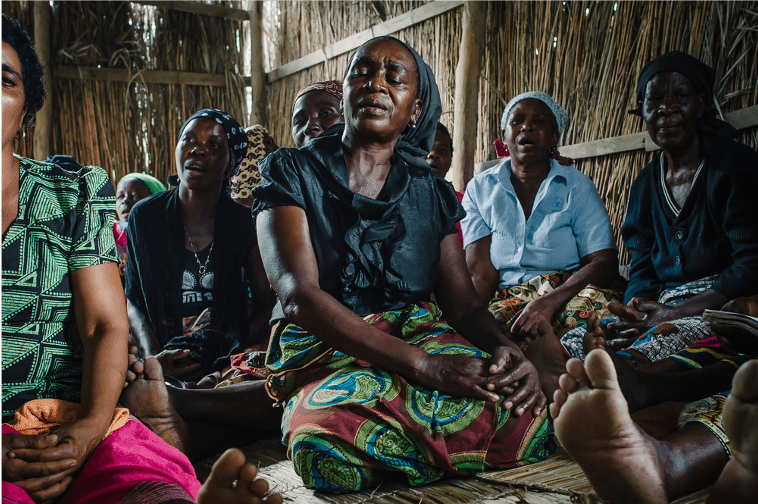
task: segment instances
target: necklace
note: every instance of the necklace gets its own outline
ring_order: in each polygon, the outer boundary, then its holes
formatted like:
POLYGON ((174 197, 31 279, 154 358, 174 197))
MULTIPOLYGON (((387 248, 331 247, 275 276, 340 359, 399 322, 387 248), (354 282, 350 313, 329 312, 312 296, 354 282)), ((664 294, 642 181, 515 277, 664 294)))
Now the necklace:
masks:
POLYGON ((185 233, 193 250, 192 251, 195 258, 197 262, 199 269, 199 275, 201 276, 206 273, 208 264, 213 250, 213 246, 215 241, 211 243, 210 249, 207 257, 205 261, 205 264, 201 264, 199 260, 198 256, 196 252, 196 248, 193 243, 188 233, 185 228, 185 233))

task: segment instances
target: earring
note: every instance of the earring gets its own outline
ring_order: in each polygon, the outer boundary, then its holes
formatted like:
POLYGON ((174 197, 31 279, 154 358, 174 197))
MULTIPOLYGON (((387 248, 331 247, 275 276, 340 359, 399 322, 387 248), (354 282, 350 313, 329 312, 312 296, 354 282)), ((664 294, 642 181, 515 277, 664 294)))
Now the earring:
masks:
POLYGON ((18 140, 22 140, 25 139, 26 135, 26 130, 25 128, 21 128, 14 136, 14 138, 18 140))
POLYGON ((413 120, 412 119, 409 123, 410 127, 412 128, 416 128, 416 122, 413 120))

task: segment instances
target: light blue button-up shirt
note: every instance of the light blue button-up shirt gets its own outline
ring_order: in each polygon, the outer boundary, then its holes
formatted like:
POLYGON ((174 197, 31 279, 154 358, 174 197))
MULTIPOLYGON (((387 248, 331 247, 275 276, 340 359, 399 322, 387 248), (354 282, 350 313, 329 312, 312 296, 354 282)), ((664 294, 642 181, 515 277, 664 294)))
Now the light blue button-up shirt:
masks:
POLYGON ((499 289, 523 283, 539 275, 560 270, 571 270, 580 268, 580 258, 597 251, 615 248, 614 236, 606 208, 595 187, 588 177, 571 167, 563 166, 551 159, 551 169, 537 192, 529 219, 525 220, 524 213, 511 182, 511 160, 506 161, 477 175, 467 185, 462 203, 467 213, 461 223, 465 246, 491 234, 490 258, 493 265, 500 273, 499 289))

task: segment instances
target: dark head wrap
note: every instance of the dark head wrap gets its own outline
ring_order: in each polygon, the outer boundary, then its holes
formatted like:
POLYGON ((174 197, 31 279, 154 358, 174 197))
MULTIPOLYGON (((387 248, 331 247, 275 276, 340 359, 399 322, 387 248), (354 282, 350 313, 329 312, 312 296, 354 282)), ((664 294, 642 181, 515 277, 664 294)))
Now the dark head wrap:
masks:
POLYGON ((248 142, 246 133, 240 124, 230 115, 223 111, 216 109, 204 109, 197 112, 188 118, 180 129, 179 137, 180 139, 188 124, 193 120, 199 118, 208 118, 213 119, 220 124, 225 131, 230 153, 230 161, 232 174, 234 173, 247 152, 247 148, 248 142))
MULTIPOLYGON (((672 71, 682 74, 690 81, 697 92, 704 95, 705 111, 698 123, 699 132, 709 137, 724 136, 734 138, 737 134, 736 130, 730 125, 717 117, 717 111, 713 105, 714 99, 714 92, 715 70, 698 59, 680 51, 671 51, 653 60, 643 67, 638 80, 636 94, 638 105, 643 102, 647 85, 651 78, 658 73, 672 71)), ((642 116, 641 107, 628 112, 642 116)))
POLYGON ((398 43, 407 49, 416 62, 419 76, 417 88, 417 96, 423 103, 422 112, 416 123, 415 127, 406 128, 401 134, 395 149, 404 161, 411 165, 428 170, 428 162, 424 159, 431 149, 436 132, 438 121, 441 115, 441 101, 435 77, 431 69, 414 49, 405 43, 394 37, 388 36, 380 36, 372 39, 365 43, 351 55, 345 73, 345 78, 355 56, 365 46, 379 40, 390 40, 398 43))
POLYGON ((68 171, 76 172, 83 168, 83 165, 77 161, 74 157, 67 155, 63 155, 60 154, 56 155, 48 156, 45 160, 45 162, 55 164, 64 169, 68 171))

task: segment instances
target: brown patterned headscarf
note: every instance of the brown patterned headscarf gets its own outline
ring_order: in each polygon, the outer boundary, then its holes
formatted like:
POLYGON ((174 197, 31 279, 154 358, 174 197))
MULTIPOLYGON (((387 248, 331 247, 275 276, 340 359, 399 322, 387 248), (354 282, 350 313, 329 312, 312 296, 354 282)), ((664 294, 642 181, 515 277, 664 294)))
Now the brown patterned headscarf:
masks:
POLYGON ((343 87, 341 82, 336 80, 329 80, 331 81, 315 82, 307 85, 299 90, 293 101, 293 106, 299 97, 309 92, 318 90, 326 92, 334 96, 339 100, 342 100, 343 94, 343 87))
POLYGON ((246 155, 242 160, 237 171, 231 178, 231 197, 234 199, 246 199, 251 197, 251 190, 261 182, 261 177, 258 166, 261 160, 279 148, 273 138, 266 129, 266 128, 260 125, 255 125, 245 129, 248 140, 248 145, 246 155))

